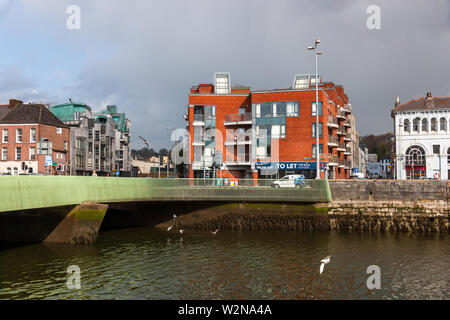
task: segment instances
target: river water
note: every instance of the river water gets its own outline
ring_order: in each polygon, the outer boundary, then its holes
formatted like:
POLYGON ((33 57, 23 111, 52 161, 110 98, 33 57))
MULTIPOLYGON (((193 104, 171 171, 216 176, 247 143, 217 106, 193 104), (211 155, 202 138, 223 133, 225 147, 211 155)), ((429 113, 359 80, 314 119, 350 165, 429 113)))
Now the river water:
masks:
POLYGON ((0 251, 0 299, 450 299, 450 235, 446 234, 366 233, 241 231, 219 231, 215 237, 207 231, 187 231, 183 234, 150 228, 136 228, 101 232, 97 244, 86 246, 36 244, 18 247, 3 247, 0 251), (381 289, 368 290, 366 283, 369 276, 366 272, 369 265, 378 265, 381 272, 381 289), (67 269, 70 265, 78 265, 81 271, 81 289, 68 289, 66 283, 68 278, 67 269), (329 255, 333 256, 323 273, 319 274, 320 260, 329 255))

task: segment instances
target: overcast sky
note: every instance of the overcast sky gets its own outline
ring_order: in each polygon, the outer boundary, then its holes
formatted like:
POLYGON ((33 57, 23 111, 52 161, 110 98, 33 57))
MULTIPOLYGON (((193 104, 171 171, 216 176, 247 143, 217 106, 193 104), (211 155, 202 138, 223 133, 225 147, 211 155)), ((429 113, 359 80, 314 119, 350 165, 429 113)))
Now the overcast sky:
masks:
POLYGON ((126 0, 0 0, 0 104, 12 98, 56 104, 71 100, 88 103, 96 111, 104 110, 107 104, 115 104, 132 122, 133 143, 135 148, 143 147, 137 135, 145 136, 153 148, 170 147, 170 135, 166 127, 183 128, 189 88, 199 83, 211 83, 214 71, 231 72, 232 83, 248 85, 254 90, 291 87, 295 73, 314 73, 314 56, 305 49, 313 43, 316 35, 320 35, 323 54, 319 59, 319 70, 324 80, 342 84, 352 103, 360 135, 392 131, 390 112, 397 95, 402 102, 423 96, 430 90, 434 96, 450 96, 450 0, 360 1, 335 0, 331 1, 201 0, 126 0), (70 15, 66 13, 68 5, 78 5, 81 10, 81 30, 69 30, 65 24, 70 15), (376 4, 381 10, 381 29, 368 30, 366 8, 376 4))

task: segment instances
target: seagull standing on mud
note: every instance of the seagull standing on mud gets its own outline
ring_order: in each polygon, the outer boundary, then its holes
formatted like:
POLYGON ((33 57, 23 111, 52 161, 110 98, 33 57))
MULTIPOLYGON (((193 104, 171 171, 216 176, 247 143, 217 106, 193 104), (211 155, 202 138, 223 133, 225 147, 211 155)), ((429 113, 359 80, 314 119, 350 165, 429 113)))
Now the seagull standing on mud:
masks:
POLYGON ((322 274, 324 269, 324 266, 330 262, 331 256, 329 256, 325 257, 325 258, 321 260, 320 270, 320 274, 322 274))
POLYGON ((177 217, 177 215, 175 214, 173 214, 173 219, 174 221, 177 217))
POLYGON ((212 231, 209 232, 215 236, 219 230, 220 229, 216 229, 214 232, 212 231))
POLYGON ((172 226, 169 226, 167 229, 167 231, 170 231, 172 228, 172 226))
POLYGON ((179 230, 180 234, 183 234, 184 230, 182 229, 179 230))

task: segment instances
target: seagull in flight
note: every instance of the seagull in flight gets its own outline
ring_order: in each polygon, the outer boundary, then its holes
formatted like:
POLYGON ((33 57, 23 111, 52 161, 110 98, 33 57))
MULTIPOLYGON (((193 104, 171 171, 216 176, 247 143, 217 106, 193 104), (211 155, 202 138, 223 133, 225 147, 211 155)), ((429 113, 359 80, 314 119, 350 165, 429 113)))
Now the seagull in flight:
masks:
POLYGON ((167 229, 167 231, 170 231, 172 228, 172 226, 169 226, 167 229))
POLYGON ((219 230, 220 229, 216 229, 214 232, 212 231, 209 232, 215 236, 219 230))
POLYGON ((324 269, 324 266, 330 262, 331 256, 329 256, 325 257, 325 258, 321 260, 320 270, 320 274, 322 274, 324 269))

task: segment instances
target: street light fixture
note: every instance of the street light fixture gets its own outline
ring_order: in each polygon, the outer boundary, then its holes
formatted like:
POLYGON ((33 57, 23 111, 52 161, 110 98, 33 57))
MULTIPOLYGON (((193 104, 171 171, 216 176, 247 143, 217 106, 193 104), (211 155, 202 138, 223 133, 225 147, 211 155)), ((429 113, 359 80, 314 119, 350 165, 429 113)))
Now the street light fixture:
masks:
POLYGON ((313 47, 309 45, 308 50, 314 50, 315 52, 315 73, 316 79, 315 83, 316 87, 316 137, 316 179, 321 179, 320 174, 320 158, 319 137, 319 118, 318 116, 319 112, 318 91, 318 61, 317 57, 322 54, 319 50, 318 52, 318 47, 317 47, 320 42, 320 38, 318 36, 313 47))

